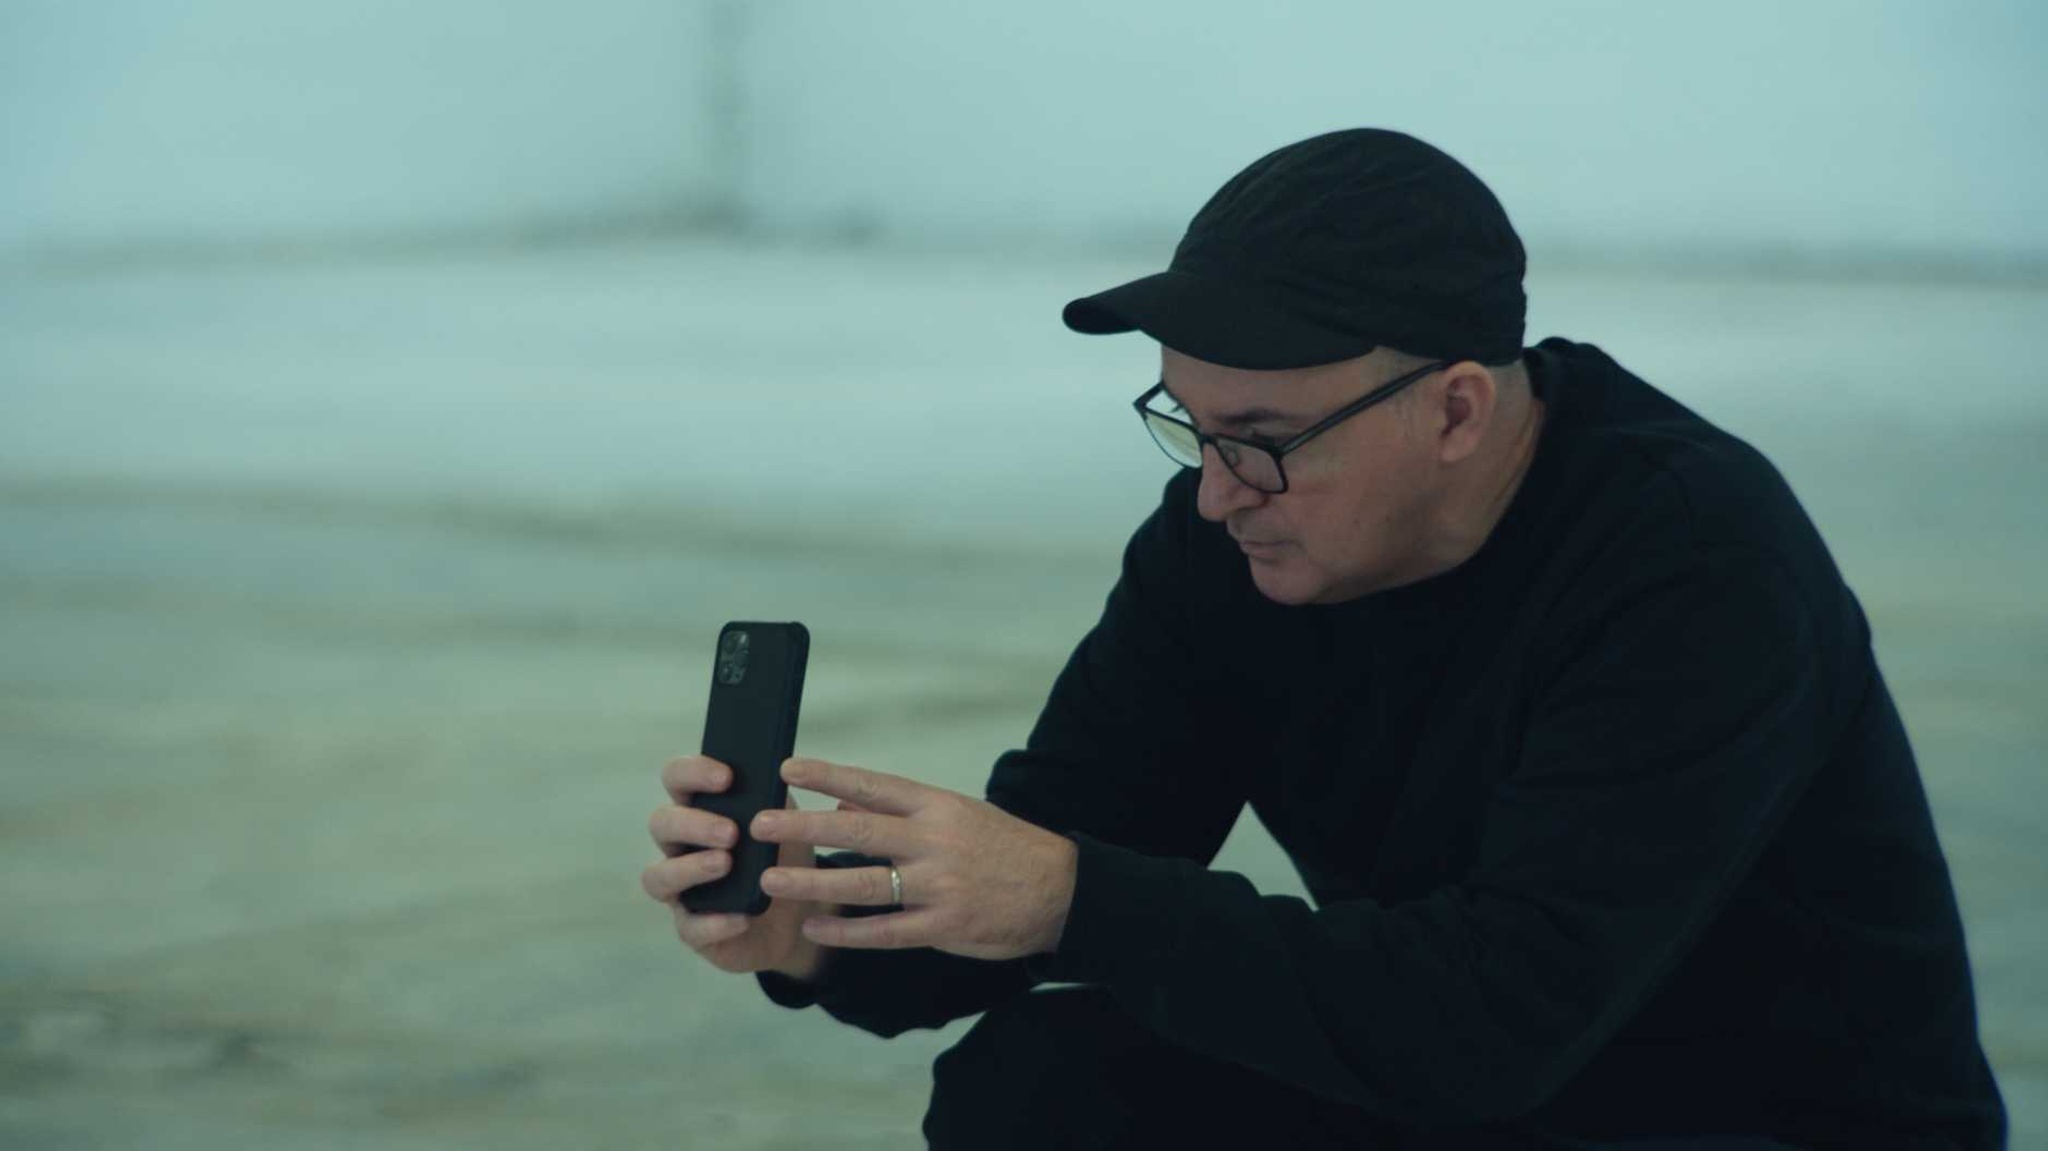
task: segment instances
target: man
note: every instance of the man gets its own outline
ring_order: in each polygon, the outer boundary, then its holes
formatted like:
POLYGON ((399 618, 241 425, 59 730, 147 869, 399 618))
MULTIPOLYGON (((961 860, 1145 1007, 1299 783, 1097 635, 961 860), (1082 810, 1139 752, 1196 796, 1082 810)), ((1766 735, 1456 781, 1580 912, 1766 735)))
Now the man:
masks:
MULTIPOLYGON (((987 1012, 937 1063, 925 1134, 945 1148, 1256 1144, 1267 1147, 2000 1147, 2006 1115, 1979 1042, 1965 939, 1910 747, 1872 653, 1866 620, 1802 509, 1768 461, 1585 344, 1554 337, 1524 348, 1524 249, 1491 191, 1447 154, 1402 133, 1364 128, 1318 136, 1267 154, 1228 182, 1195 217, 1166 271, 1069 304, 1065 323, 1090 334, 1142 330, 1162 344, 1161 380, 1137 405, 1159 445, 1185 465, 1131 541, 1102 616, 1063 669, 1025 746, 997 759, 985 802, 858 767, 791 759, 785 778, 842 800, 838 812, 769 812, 746 832, 783 845, 763 884, 777 902, 760 920, 675 913, 682 940, 728 971, 753 971, 776 1004, 810 1006, 882 1036, 987 1012), (1288 852, 1316 901, 1261 895, 1242 877, 1206 869, 1246 803, 1288 852)), ((653 836, 677 856, 649 866, 642 883, 660 901, 718 873, 739 829, 688 802, 729 779, 723 764, 690 756, 668 765, 653 836)))

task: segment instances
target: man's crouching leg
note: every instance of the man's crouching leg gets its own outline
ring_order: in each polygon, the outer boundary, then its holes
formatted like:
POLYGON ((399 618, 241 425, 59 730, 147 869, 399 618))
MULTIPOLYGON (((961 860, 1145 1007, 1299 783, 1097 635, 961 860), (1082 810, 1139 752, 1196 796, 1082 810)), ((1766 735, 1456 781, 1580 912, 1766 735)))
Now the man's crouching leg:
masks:
POLYGON ((1142 1148, 1228 1144, 1301 1148, 1383 1147, 1383 1124, 1364 1112, 1319 1100, 1234 1063, 1202 1055, 1164 1040, 1124 1012, 1108 991, 1093 986, 1024 993, 987 1011, 960 1042, 939 1056, 933 1068, 934 1091, 922 1128, 931 1148, 995 1151, 1006 1148, 1142 1148))
POLYGON ((1123 1012, 1108 991, 1090 986, 1023 993, 990 1009, 956 1045, 942 1053, 933 1064, 933 1095, 922 1128, 933 1149, 1098 1148, 1157 1145, 1158 1136, 1173 1129, 1178 1116, 1159 1113, 1169 1106, 1169 1097, 1188 1088, 1173 1049, 1123 1012))

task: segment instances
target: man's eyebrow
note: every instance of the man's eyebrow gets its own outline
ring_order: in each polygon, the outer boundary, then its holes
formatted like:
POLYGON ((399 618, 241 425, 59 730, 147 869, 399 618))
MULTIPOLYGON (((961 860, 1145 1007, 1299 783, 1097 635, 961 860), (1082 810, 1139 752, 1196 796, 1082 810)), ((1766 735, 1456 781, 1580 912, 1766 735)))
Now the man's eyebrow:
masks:
MULTIPOLYGON (((1261 407, 1252 407, 1218 416, 1215 422, 1220 425, 1235 426, 1257 423, 1295 423, 1304 420, 1300 415, 1261 407)), ((1189 411, 1162 382, 1162 393, 1183 413, 1189 411)))

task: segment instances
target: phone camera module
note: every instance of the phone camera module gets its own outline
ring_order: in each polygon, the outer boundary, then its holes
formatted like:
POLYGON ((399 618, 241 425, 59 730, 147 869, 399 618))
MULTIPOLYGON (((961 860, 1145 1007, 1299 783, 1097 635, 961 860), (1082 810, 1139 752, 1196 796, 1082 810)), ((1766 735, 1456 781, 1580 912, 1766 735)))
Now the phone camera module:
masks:
POLYGON ((741 682, 745 676, 750 642, 747 632, 742 631, 727 631, 722 638, 717 663, 717 680, 726 684, 736 684, 741 682))

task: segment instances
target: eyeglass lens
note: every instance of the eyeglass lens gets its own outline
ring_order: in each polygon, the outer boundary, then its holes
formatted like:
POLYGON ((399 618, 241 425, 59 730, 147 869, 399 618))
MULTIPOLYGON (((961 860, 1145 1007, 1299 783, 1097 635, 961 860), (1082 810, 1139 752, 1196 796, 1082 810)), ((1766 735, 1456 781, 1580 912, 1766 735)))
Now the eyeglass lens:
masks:
MULTIPOLYGON (((1240 480, 1261 491, 1278 492, 1283 486, 1277 462, 1270 453, 1242 446, 1226 440, 1213 441, 1222 460, 1240 480)), ((1145 414, 1145 422, 1154 439, 1169 457, 1185 466, 1199 468, 1202 463, 1201 444, 1194 431, 1184 424, 1149 410, 1145 414)))

